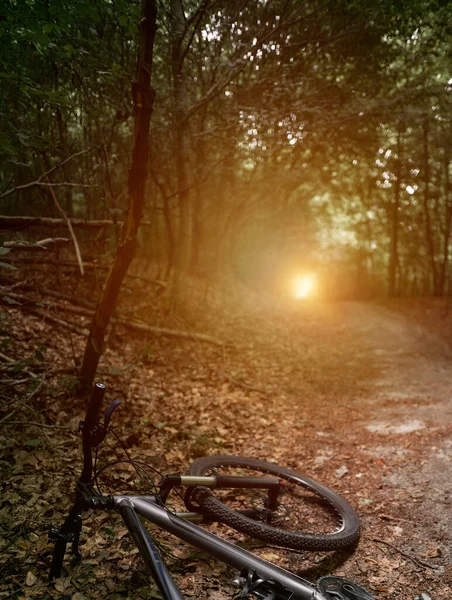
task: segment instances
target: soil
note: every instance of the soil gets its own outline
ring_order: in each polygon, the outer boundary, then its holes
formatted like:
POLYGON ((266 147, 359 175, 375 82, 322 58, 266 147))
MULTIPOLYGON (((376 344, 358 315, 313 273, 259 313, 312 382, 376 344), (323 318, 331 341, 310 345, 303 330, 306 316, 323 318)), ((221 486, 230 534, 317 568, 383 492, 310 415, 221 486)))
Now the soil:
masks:
MULTIPOLYGON (((269 300, 245 290, 230 290, 227 296, 211 292, 194 302, 184 321, 171 319, 158 310, 158 299, 150 302, 144 290, 124 294, 123 309, 133 308, 155 324, 205 333, 227 342, 225 346, 155 336, 146 338, 120 330, 113 331, 98 375, 107 382, 109 399, 119 397, 124 401, 115 418, 116 432, 131 455, 164 472, 185 472, 193 459, 206 454, 236 454, 261 458, 294 468, 328 485, 348 500, 359 512, 363 528, 359 546, 345 553, 289 552, 256 544, 220 525, 212 529, 312 581, 327 573, 345 576, 365 586, 376 598, 410 600, 423 591, 434 600, 452 600, 452 523, 451 500, 452 462, 452 352, 448 344, 450 326, 443 307, 422 303, 387 305, 354 302, 290 304, 269 300)), ((80 357, 86 340, 6 301, 2 358, 14 358, 13 372, 3 363, 0 424, 2 483, 1 509, 0 598, 54 598, 79 600, 94 598, 159 598, 118 518, 110 514, 85 518, 81 562, 66 561, 63 576, 52 584, 46 583, 51 551, 46 534, 50 525, 60 525, 70 505, 69 491, 73 488, 81 462, 77 426, 84 407, 73 398, 74 379, 69 369, 72 353, 80 357), (30 423, 50 424, 47 429, 30 423)), ((231 599, 233 571, 172 538, 155 531, 185 598, 231 599)), ((149 479, 140 480, 129 464, 121 463, 107 472, 103 490, 150 489, 149 479)), ((107 445, 115 461, 124 456, 120 445, 113 436, 107 445)), ((87 318, 70 316, 74 323, 87 327, 87 318)))

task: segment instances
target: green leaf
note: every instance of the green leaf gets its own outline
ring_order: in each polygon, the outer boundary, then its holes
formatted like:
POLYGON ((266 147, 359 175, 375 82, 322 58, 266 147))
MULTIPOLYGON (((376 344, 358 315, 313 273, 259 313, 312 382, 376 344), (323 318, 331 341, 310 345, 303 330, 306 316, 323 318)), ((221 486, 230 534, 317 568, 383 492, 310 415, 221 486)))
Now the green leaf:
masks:
POLYGON ((24 442, 24 446, 31 448, 35 448, 39 446, 41 443, 41 439, 39 438, 34 438, 24 442))
POLYGON ((3 256, 7 254, 11 251, 11 248, 6 248, 2 246, 0 246, 0 256, 3 256))
POLYGON ((113 366, 108 366, 106 369, 107 373, 111 375, 118 375, 123 373, 124 372, 124 368, 121 368, 113 366))
POLYGON ((128 16, 126 15, 121 15, 118 20, 120 25, 122 26, 126 26, 128 22, 128 16))
POLYGON ((35 350, 34 356, 35 354, 35 359, 40 362, 43 362, 45 359, 44 354, 39 350, 35 350))
MULTIPOLYGON (((6 302, 11 305, 21 305, 21 303, 12 298, 8 296, 5 296, 1 298, 6 302)), ((1 262, 0 264, 1 266, 1 262)))
POLYGON ((12 270, 17 270, 17 267, 8 263, 5 263, 0 261, 0 268, 6 268, 12 270))
POLYGON ((67 44, 63 46, 63 48, 66 54, 66 56, 70 58, 75 52, 73 45, 67 44))
MULTIPOLYGON (((9 347, 12 342, 12 339, 10 338, 4 338, 0 343, 0 350, 5 350, 9 347)), ((7 331, 2 329, 0 329, 0 333, 3 335, 7 335, 7 331)))

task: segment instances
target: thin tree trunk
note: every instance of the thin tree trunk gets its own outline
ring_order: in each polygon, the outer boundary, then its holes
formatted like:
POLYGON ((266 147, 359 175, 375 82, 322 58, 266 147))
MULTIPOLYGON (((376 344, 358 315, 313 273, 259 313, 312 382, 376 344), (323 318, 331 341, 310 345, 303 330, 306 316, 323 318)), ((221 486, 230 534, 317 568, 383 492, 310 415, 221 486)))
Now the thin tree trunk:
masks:
POLYGON ((175 241, 175 237, 173 227, 172 218, 168 195, 167 194, 164 186, 160 181, 155 173, 151 170, 151 174, 152 178, 159 190, 162 197, 163 205, 163 214, 167 239, 168 252, 166 269, 164 277, 165 281, 169 279, 174 265, 175 241))
POLYGON ((452 199, 450 196, 450 182, 449 175, 450 155, 449 148, 445 149, 443 165, 444 171, 444 187, 445 219, 445 225, 443 233, 444 237, 443 242, 443 257, 440 265, 439 282, 439 287, 441 292, 441 296, 444 296, 446 292, 446 287, 447 269, 449 261, 449 249, 452 230, 452 199))
POLYGON ((395 297, 397 294, 397 275, 398 255, 399 221, 399 214, 401 190, 402 162, 402 152, 401 133, 399 129, 397 137, 397 155, 395 165, 395 172, 394 195, 391 206, 390 219, 390 234, 391 238, 390 247, 390 254, 388 276, 388 293, 389 297, 395 297))
POLYGON ((440 296, 439 281, 436 261, 435 258, 435 250, 434 233, 432 227, 430 211, 430 175, 429 152, 429 139, 428 141, 429 127, 428 118, 426 117, 423 124, 423 163, 424 171, 424 195, 423 195, 426 236, 430 264, 433 283, 433 296, 440 296))
POLYGON ((174 150, 178 196, 179 218, 179 227, 175 258, 175 266, 173 284, 173 293, 176 304, 180 303, 184 294, 181 276, 187 272, 189 263, 191 239, 191 213, 187 166, 188 157, 187 146, 187 122, 185 118, 185 85, 183 69, 183 57, 184 15, 181 0, 171 0, 171 55, 175 136, 174 142, 175 146, 174 150))
POLYGON ((93 319, 83 359, 80 375, 81 393, 85 393, 91 388, 103 350, 106 331, 116 306, 120 289, 124 278, 137 250, 137 233, 143 213, 148 165, 150 121, 155 93, 150 85, 157 12, 155 0, 142 0, 140 27, 139 51, 136 80, 132 85, 134 105, 134 142, 131 167, 129 171, 128 186, 129 201, 127 214, 122 229, 114 260, 111 267, 93 319))
MULTIPOLYGON (((67 140, 67 126, 63 116, 60 108, 58 107, 56 111, 57 125, 58 123, 59 141, 60 145, 64 153, 68 147, 67 140)), ((73 218, 73 208, 72 191, 69 187, 65 191, 65 203, 66 213, 69 218, 73 218)), ((63 167, 64 181, 70 181, 68 165, 64 163, 63 167)))

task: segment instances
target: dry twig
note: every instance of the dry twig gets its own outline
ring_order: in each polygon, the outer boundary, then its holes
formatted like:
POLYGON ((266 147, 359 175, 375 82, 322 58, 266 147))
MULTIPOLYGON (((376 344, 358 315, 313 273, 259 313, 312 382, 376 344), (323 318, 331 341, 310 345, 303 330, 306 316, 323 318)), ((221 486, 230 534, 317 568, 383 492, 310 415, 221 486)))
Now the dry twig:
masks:
POLYGON ((52 197, 56 206, 66 223, 70 234, 73 241, 77 260, 82 276, 84 275, 84 270, 82 258, 79 245, 73 229, 70 220, 67 216, 65 212, 59 203, 53 188, 49 188, 52 197))
POLYGON ((7 241, 2 245, 7 248, 13 248, 16 250, 24 250, 28 251, 43 250, 47 250, 47 246, 52 245, 58 245, 65 244, 69 242, 69 238, 56 237, 58 238, 47 238, 39 241, 35 243, 30 243, 18 240, 7 241))
POLYGON ((66 426, 61 426, 44 424, 36 422, 22 421, 1 421, 0 425, 19 425, 34 426, 46 429, 70 430, 70 428, 66 426))
POLYGON ((10 189, 0 194, 0 199, 9 195, 15 192, 35 186, 51 186, 55 187, 62 186, 66 186, 87 187, 83 184, 70 183, 56 184, 47 183, 43 181, 47 177, 58 168, 64 165, 73 159, 91 150, 88 148, 70 156, 66 159, 51 168, 40 176, 37 180, 30 182, 26 184, 20 185, 10 189))
POLYGON ((373 538, 373 541, 377 543, 381 543, 391 548, 406 558, 419 566, 429 568, 433 570, 439 569, 439 567, 435 565, 432 565, 414 557, 404 552, 392 544, 384 540, 376 538, 373 538))

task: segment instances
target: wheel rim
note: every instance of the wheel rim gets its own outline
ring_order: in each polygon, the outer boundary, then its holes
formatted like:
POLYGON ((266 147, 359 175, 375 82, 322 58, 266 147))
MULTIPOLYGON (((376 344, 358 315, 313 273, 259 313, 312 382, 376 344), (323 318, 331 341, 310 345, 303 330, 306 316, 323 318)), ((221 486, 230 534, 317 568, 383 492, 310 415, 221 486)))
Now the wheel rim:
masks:
MULTIPOLYGON (((282 493, 278 496, 278 507, 276 511, 269 511, 266 506, 267 494, 265 490, 248 489, 214 490, 213 497, 232 510, 237 511, 245 516, 279 530, 311 536, 322 535, 338 535, 345 530, 345 524, 338 508, 305 481, 296 476, 284 475, 277 469, 272 469, 270 465, 264 469, 256 469, 244 464, 218 464, 215 469, 221 475, 239 475, 248 476, 273 475, 283 481, 282 493)), ((211 473, 211 469, 206 469, 205 474, 211 473)))

